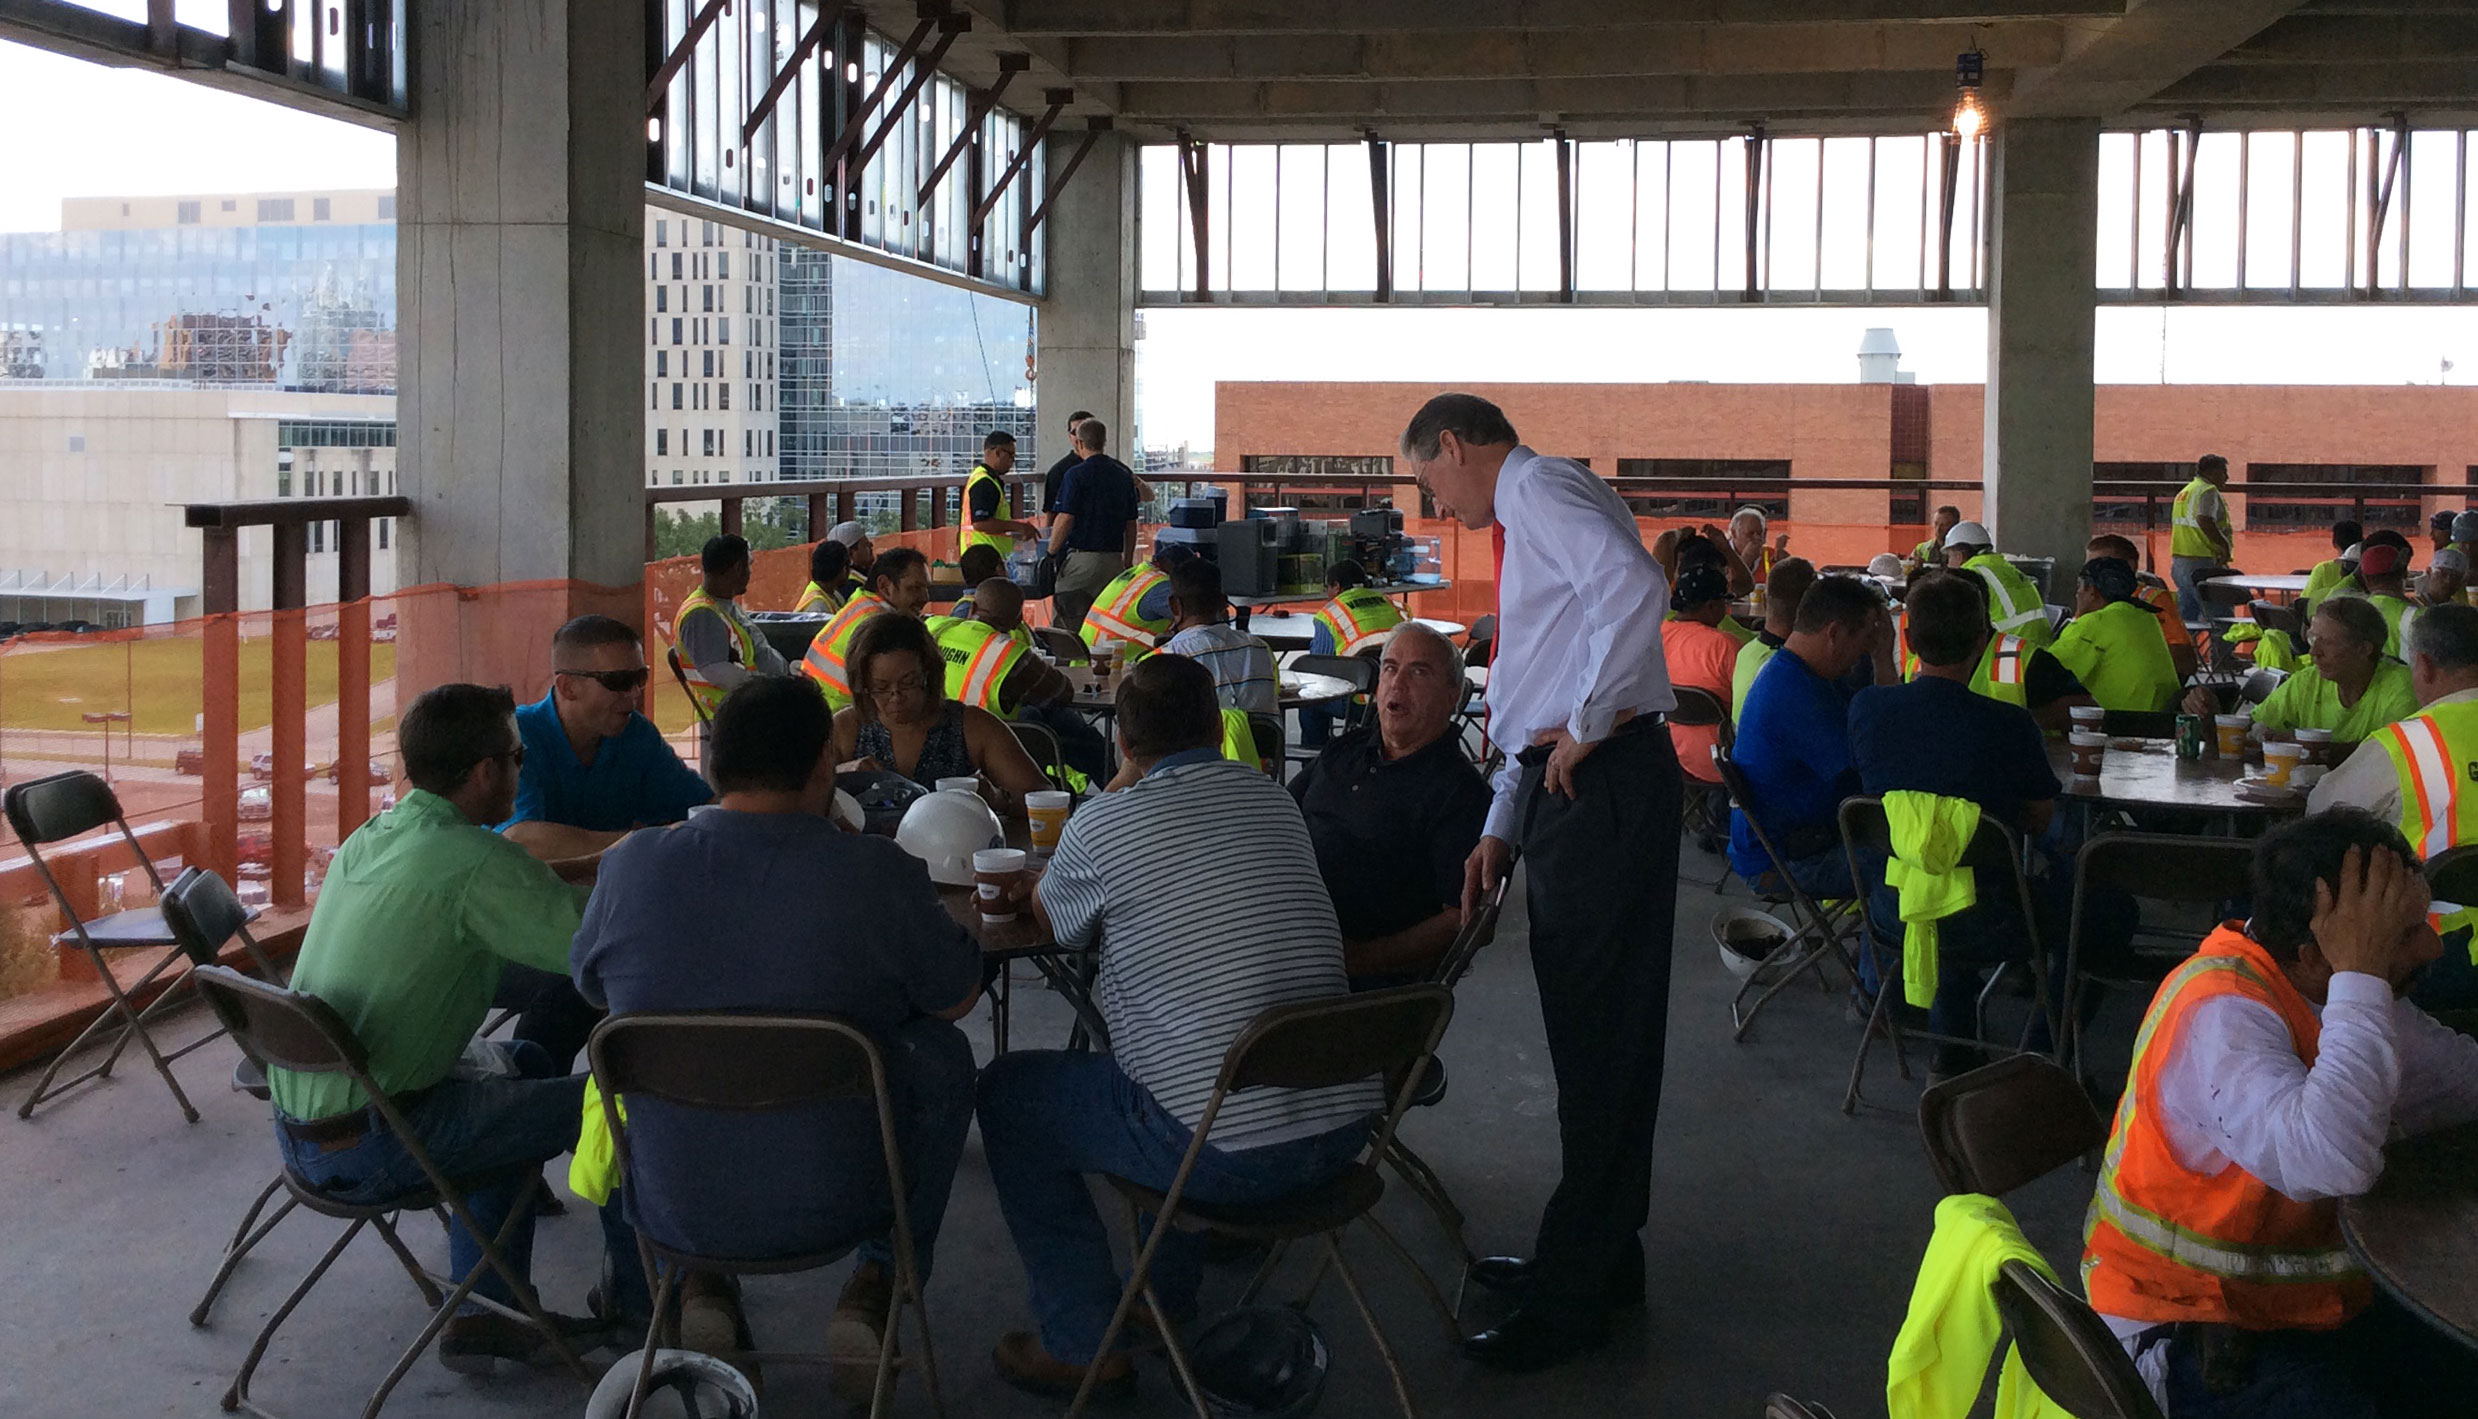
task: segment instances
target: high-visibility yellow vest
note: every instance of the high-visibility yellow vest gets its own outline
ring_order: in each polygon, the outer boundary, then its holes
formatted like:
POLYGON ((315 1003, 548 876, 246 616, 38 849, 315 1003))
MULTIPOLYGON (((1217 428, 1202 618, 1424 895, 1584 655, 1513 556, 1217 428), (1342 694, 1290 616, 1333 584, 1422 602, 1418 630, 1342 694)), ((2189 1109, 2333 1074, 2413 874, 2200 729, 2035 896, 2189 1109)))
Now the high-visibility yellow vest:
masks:
POLYGON ((1220 710, 1223 725, 1222 754, 1225 759, 1247 764, 1269 773, 1275 772, 1278 766, 1269 763, 1259 755, 1252 725, 1246 712, 1230 708, 1220 710))
POLYGON ((2211 559, 2222 557, 2222 550, 2214 538, 2225 530, 2222 520, 2214 518, 2208 533, 2195 505, 2198 494, 2218 492, 2210 482, 2198 475, 2180 490, 2172 501, 2172 556, 2211 559))
POLYGON ((2368 1281, 2343 1244, 2336 1198, 2295 1201, 2239 1166, 2219 1163, 2211 1173, 2193 1171, 2178 1158, 2161 1120, 2156 1083, 2198 1005, 2226 995, 2252 1000, 2274 1011, 2287 1024, 2297 1056, 2311 1067, 2319 1049, 2320 1023, 2311 1006, 2268 954, 2231 922, 2214 931, 2156 992, 2136 1041, 2129 1085, 2121 1099, 2086 1222, 2083 1277, 2090 1304, 2102 1314, 2153 1323, 2189 1322, 2231 1324, 2247 1329, 2335 1329, 2364 1309, 2372 1296, 2368 1281))
POLYGON ((794 608, 795 613, 821 612, 830 615, 839 610, 843 602, 839 595, 824 590, 814 580, 806 584, 794 608))
POLYGON ((851 641, 861 625, 875 615, 891 610, 889 603, 868 592, 860 592, 849 601, 817 632, 804 659, 803 670, 818 683, 831 708, 838 711, 854 703, 846 663, 851 641))
POLYGON ((999 689, 1027 652, 1026 645, 978 620, 937 617, 927 623, 945 661, 945 693, 950 700, 1003 715, 1008 712, 999 703, 999 689))
POLYGON ((1942 565, 1942 547, 1938 541, 1932 538, 1923 541, 1915 545, 1908 560, 1923 567, 1942 565))
POLYGON ((1398 606, 1383 594, 1364 587, 1355 587, 1341 592, 1313 614, 1313 620, 1326 628, 1334 646, 1333 654, 1344 656, 1355 655, 1364 647, 1390 633, 1406 619, 1398 606))
MULTIPOLYGON (((2021 637, 2008 635, 1991 636, 1969 682, 1969 687, 1975 694, 2027 709, 2026 668, 2034 649, 2021 637)), ((1915 652, 1904 651, 1902 661, 1905 680, 1915 680, 1920 672, 1921 663, 1915 652)))
POLYGON ((2435 704, 2378 732, 2374 739, 2384 747, 2398 779, 2402 808, 2399 826, 2404 836, 2426 859, 2452 847, 2478 843, 2478 791, 2461 792, 2478 772, 2478 702, 2435 704))
POLYGON ((2003 557, 1992 551, 1970 558, 1963 567, 1978 574, 1988 586, 1991 594, 1991 624, 1998 633, 2020 636, 2036 648, 2045 648, 2054 637, 2041 595, 2028 578, 2003 557))
POLYGON ((1105 586, 1086 614, 1082 633, 1096 651, 1119 639, 1150 649, 1155 637, 1170 627, 1170 616, 1147 617, 1140 614, 1140 603, 1153 588, 1167 581, 1166 575, 1148 563, 1129 568, 1105 586))
POLYGON ((984 480, 999 488, 1000 502, 996 516, 1012 520, 1011 500, 1006 493, 1003 482, 983 466, 976 464, 964 482, 962 512, 958 542, 958 555, 977 545, 987 545, 996 550, 1003 559, 1012 549, 1012 540, 1006 535, 979 530, 970 502, 975 486, 984 480))
MULTIPOLYGON (((758 663, 758 652, 754 631, 724 608, 729 604, 711 596, 701 584, 685 597, 674 620, 675 641, 682 639, 680 631, 691 614, 711 614, 719 617, 730 631, 737 650, 737 663, 753 670, 758 663)), ((725 690, 706 679, 687 656, 680 657, 680 669, 691 695, 702 715, 709 720, 726 694, 725 690)))

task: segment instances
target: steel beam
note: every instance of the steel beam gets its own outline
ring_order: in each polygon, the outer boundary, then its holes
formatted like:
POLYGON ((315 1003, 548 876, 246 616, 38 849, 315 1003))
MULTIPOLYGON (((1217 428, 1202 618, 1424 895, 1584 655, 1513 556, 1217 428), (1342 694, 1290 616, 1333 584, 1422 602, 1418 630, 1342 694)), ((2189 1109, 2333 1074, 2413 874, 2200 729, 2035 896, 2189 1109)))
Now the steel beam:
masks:
POLYGON ((646 111, 649 117, 657 115, 666 101, 669 84, 693 54, 695 47, 731 4, 731 0, 708 0, 692 19, 685 34, 652 75, 646 90, 646 111))
POLYGON ((1558 192, 1559 268, 1559 300, 1572 304, 1576 291, 1575 268, 1576 241, 1575 228, 1576 204, 1574 158, 1571 141, 1563 127, 1552 131, 1558 192))
POLYGON ((1112 129, 1114 121, 1106 114, 1087 118, 1087 131, 1059 172, 1051 177, 1041 202, 1032 210, 1023 228, 1027 248, 1050 208, 1094 147, 1100 135, 1112 129))
POLYGON ((970 17, 962 13, 940 17, 935 23, 940 37, 928 54, 911 65, 912 75, 899 95, 884 107, 883 116, 877 128, 856 152, 853 168, 864 171, 898 124, 906 120, 909 107, 920 91, 938 71, 938 67, 957 39, 970 29, 970 17))
POLYGON ((1044 90, 1045 110, 1025 133, 1018 149, 972 212, 972 222, 976 228, 984 222, 1018 172, 1026 168, 1032 153, 1044 139, 1065 107, 1074 100, 1075 91, 1071 88, 1053 88, 1044 90))
POLYGON ((1760 268, 1759 237, 1765 212, 1763 176, 1770 145, 1763 124, 1757 123, 1742 140, 1744 147, 1744 227, 1743 236, 1745 267, 1742 300, 1751 303, 1760 300, 1763 292, 1762 275, 1760 268))
POLYGON ((2007 19, 2073 17, 2116 19, 2126 14, 2125 0, 1744 0, 1735 4, 1708 0, 1633 0, 1619 8, 1603 0, 1527 0, 1515 7, 1498 0, 1363 0, 1347 5, 1264 4, 1246 0, 1012 0, 1005 7, 1008 32, 1015 35, 1070 38, 1140 35, 1264 34, 1337 35, 1464 33, 1520 29, 1593 31, 1609 27, 1613 9, 1623 9, 1627 23, 1702 27, 1720 21, 1760 31, 1794 23, 1842 22, 1905 23, 2001 22, 2007 19))
POLYGON ((1194 293, 1199 300, 1210 299, 1209 266, 1209 184, 1207 180, 1207 148, 1182 129, 1177 138, 1177 156, 1181 176, 1186 188, 1196 263, 1194 293))
POLYGON ((745 120, 741 135, 741 143, 744 148, 752 142, 757 131, 795 80, 801 67, 843 15, 848 6, 848 0, 831 0, 821 8, 817 20, 797 43, 745 120))
MULTIPOLYGON (((857 107, 846 116, 834 142, 825 154, 819 166, 821 171, 833 169, 852 150, 865 123, 895 84, 898 74, 908 66, 939 21, 932 16, 920 20, 881 74, 879 80, 857 107)), ((839 195, 848 207, 852 182, 845 182, 839 195)), ((864 163, 852 164, 855 182, 864 163)), ((858 62, 856 52, 846 62, 858 62)))
MULTIPOLYGON (((2409 130, 2406 114, 2391 114, 2392 150, 2384 163, 2379 189, 2373 166, 2374 150, 2379 147, 2381 130, 2370 127, 2368 131, 2374 142, 2370 150, 2369 180, 2371 209, 2366 238, 2365 295, 2372 297, 2380 286, 2379 265, 2380 249, 2389 218, 2394 191, 2402 172, 2408 146, 2409 130)), ((2405 232, 2402 257, 2403 285, 2406 281, 2408 251, 2405 232)))
POLYGON ((1391 212, 1390 145, 1372 129, 1364 135, 1369 166, 1376 255, 1376 300, 1381 303, 1391 302, 1394 290, 1391 212))
MULTIPOLYGON (((148 20, 123 19, 70 0, 0 0, 0 39, 112 67, 160 69, 195 83, 366 126, 391 127, 409 116, 401 95, 392 91, 392 51, 379 47, 390 59, 387 84, 370 85, 348 66, 343 88, 293 74, 289 3, 271 11, 262 0, 232 0, 232 38, 174 22, 166 29, 162 13, 150 8, 148 20)), ((349 0, 347 9, 359 34, 366 15, 387 13, 380 0, 349 0)))
POLYGON ((987 90, 975 89, 968 92, 966 119, 955 141, 935 165, 918 191, 916 202, 923 206, 929 204, 940 181, 978 135, 982 123, 994 108, 1015 75, 1029 70, 1031 55, 1025 52, 1003 52, 998 55, 999 71, 996 81, 987 90))

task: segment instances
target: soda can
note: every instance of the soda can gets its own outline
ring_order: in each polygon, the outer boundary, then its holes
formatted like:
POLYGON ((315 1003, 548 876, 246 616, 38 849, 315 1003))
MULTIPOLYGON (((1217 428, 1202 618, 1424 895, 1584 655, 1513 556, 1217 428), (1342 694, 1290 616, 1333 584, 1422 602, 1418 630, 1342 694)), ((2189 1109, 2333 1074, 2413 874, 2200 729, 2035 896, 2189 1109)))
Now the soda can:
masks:
POLYGON ((2188 714, 2178 714, 2175 724, 2175 749, 2178 759, 2198 763, 2204 756, 2210 730, 2203 716, 2188 714))

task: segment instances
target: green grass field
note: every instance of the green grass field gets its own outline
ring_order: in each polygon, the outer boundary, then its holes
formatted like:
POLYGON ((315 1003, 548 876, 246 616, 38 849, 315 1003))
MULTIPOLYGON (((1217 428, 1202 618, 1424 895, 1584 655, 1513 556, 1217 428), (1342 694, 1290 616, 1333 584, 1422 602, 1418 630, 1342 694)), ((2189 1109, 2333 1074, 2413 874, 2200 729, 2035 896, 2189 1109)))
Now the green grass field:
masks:
MULTIPOLYGON (((54 647, 11 647, 0 655, 0 727, 15 730, 86 730, 82 714, 126 710, 134 715, 130 728, 137 734, 192 735, 203 706, 203 642, 191 637, 54 647)), ((246 732, 272 723, 272 640, 262 637, 241 643, 239 725, 246 732)), ((306 696, 311 707, 332 703, 337 697, 338 643, 312 640, 306 646, 306 696)), ((378 644, 371 647, 371 676, 374 683, 394 675, 395 645, 378 644)))

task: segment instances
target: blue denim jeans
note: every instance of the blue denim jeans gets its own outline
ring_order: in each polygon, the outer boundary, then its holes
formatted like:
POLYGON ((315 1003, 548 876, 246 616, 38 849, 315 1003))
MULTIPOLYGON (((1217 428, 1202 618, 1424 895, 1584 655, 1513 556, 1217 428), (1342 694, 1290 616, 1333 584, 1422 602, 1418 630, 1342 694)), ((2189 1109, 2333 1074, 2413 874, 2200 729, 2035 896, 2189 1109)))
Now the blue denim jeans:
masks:
MULTIPOLYGON (((533 1232, 532 1199, 539 1165, 573 1148, 579 1132, 584 1076, 553 1077, 550 1060, 537 1046, 493 1044, 513 1062, 518 1077, 443 1081, 418 1101, 405 1120, 434 1165, 452 1181, 492 1174, 505 1174, 464 1194, 466 1205, 478 1227, 494 1237, 520 1203, 527 1211, 509 1239, 505 1256, 513 1272, 529 1281, 533 1232)), ((397 1136, 382 1124, 375 1109, 365 1109, 367 1129, 358 1143, 331 1151, 274 1129, 286 1165, 323 1192, 349 1204, 378 1203, 426 1188, 429 1182, 397 1136)), ((451 1273, 461 1279, 483 1263, 479 1245, 459 1222, 450 1229, 451 1273)), ((475 1293, 509 1305, 515 1298, 497 1272, 484 1268, 475 1293)))
POLYGON ((2260 1331, 2249 1381, 2235 1394, 2215 1395, 2204 1382, 2199 1349, 2182 1337, 2170 1340, 2166 1382, 2167 1412, 2176 1419, 2415 1419, 2460 1412, 2478 1378, 2478 1360, 2469 1351, 2381 1296, 2366 1311, 2336 1331, 2260 1331))
MULTIPOLYGON (((1085 1182, 1086 1173, 1108 1173, 1163 1190, 1171 1183, 1193 1135, 1104 1054, 1032 1051, 1002 1055, 982 1071, 977 1112, 985 1151, 1001 1210, 1024 1265, 1044 1349, 1057 1360, 1080 1365, 1093 1361, 1124 1284, 1104 1225, 1085 1182)), ((1372 1125, 1364 1119, 1321 1135, 1230 1152, 1206 1145, 1184 1196, 1211 1203, 1244 1204, 1274 1200, 1331 1178, 1366 1149, 1372 1125)), ((1149 1275, 1172 1320, 1193 1316, 1203 1262, 1200 1237, 1175 1231, 1162 1240, 1149 1275)))
POLYGON ((1069 703, 1050 705, 1027 705, 1020 710, 1020 717, 1047 726, 1060 740, 1061 754, 1068 766, 1098 783, 1110 778, 1109 743, 1097 728, 1069 703))
MULTIPOLYGON (((937 1238, 972 1118, 975 1090, 975 1067, 970 1043, 956 1024, 924 1015, 906 1023, 882 1042, 895 1114, 895 1130, 910 1196, 907 1217, 913 1234, 915 1257, 924 1285, 931 1273, 937 1238)), ((642 1318, 651 1314, 651 1288, 641 1266, 636 1233, 624 1210, 625 1190, 615 1191, 600 1211, 610 1289, 605 1296, 625 1317, 642 1318)), ((702 1218, 737 1256, 803 1250, 820 1244, 817 1238, 782 1238, 779 1225, 769 1247, 762 1215, 738 1219, 702 1218)), ((837 1229, 829 1217, 822 1230, 844 1237, 881 1224, 884 1218, 882 1173, 874 1189, 854 1192, 845 1207, 825 1209, 848 1217, 848 1225, 837 1229)), ((893 1257, 886 1233, 880 1232, 859 1243, 857 1256, 892 1268, 893 1257)), ((864 1126, 875 1144, 874 1108, 868 1108, 864 1126)), ((874 1145, 867 1150, 871 1169, 881 1168, 874 1145)))

